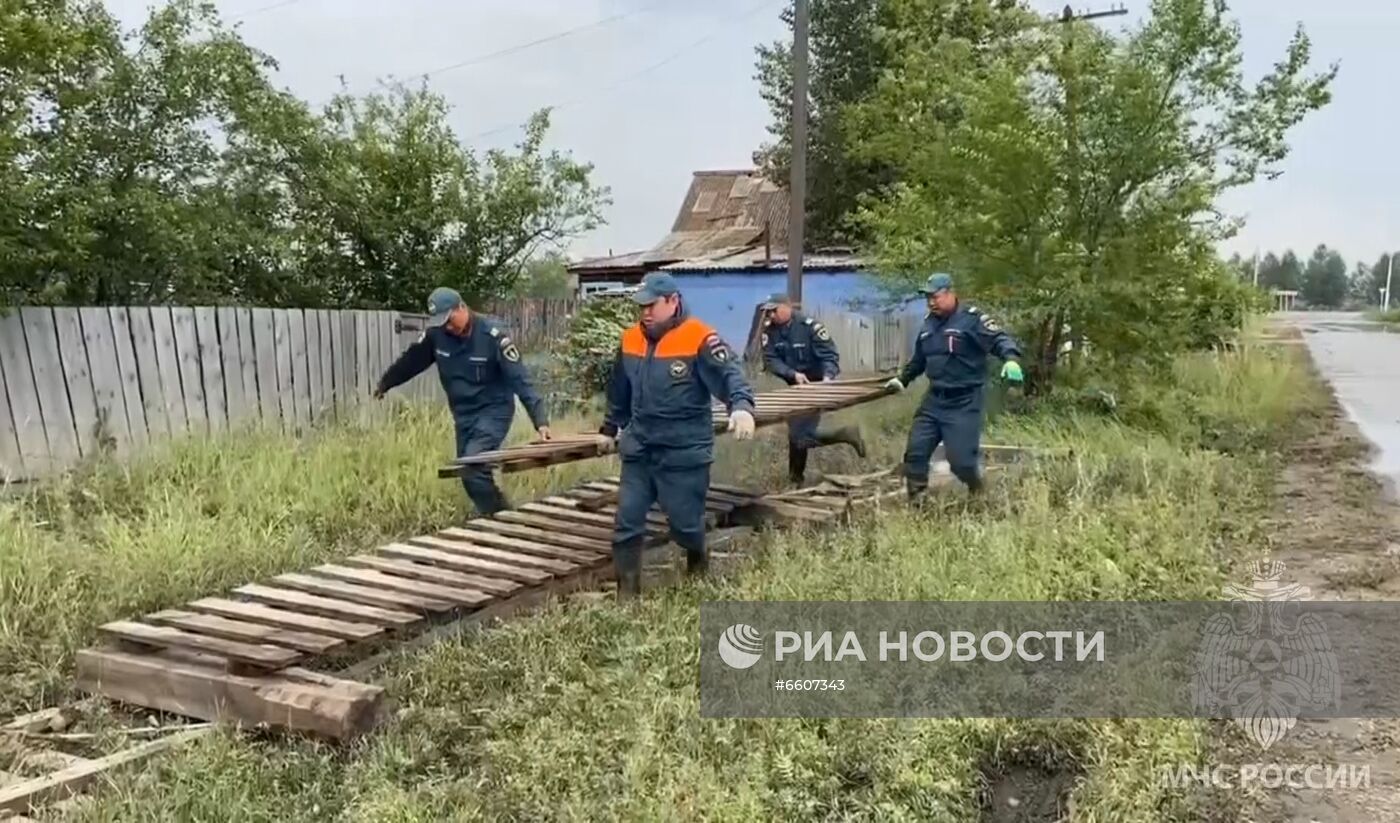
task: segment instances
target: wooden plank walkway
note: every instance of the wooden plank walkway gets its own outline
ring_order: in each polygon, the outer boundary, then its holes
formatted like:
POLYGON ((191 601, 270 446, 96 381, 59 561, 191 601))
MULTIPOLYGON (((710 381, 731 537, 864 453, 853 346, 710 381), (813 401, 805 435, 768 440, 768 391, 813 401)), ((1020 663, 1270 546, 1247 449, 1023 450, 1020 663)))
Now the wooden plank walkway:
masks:
MULTIPOLYGON (((434 533, 384 545, 370 552, 237 587, 227 596, 202 598, 134 620, 116 621, 100 628, 106 644, 80 653, 77 684, 81 690, 140 706, 211 721, 228 720, 248 724, 267 723, 335 738, 350 738, 364 732, 382 695, 373 687, 311 673, 302 667, 343 662, 524 595, 553 590, 573 579, 611 573, 611 537, 617 479, 611 478, 434 533)), ((759 500, 756 494, 727 488, 713 490, 707 501, 709 526, 721 525, 736 508, 759 500)), ((648 520, 648 547, 656 547, 669 540, 664 517, 657 512, 648 520)))

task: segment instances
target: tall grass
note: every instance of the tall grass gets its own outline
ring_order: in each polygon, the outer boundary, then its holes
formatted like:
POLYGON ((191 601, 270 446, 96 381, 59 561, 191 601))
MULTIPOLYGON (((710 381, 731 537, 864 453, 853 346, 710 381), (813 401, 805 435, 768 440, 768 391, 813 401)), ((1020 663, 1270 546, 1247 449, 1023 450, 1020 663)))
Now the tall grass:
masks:
MULTIPOLYGON (((1273 446, 1322 401, 1319 386, 1295 360, 1255 349, 1237 355, 1190 357, 1180 363, 1172 381, 1126 389, 1118 413, 1089 415, 1049 402, 1039 412, 996 420, 988 439, 1070 446, 1073 457, 1037 464, 976 502, 952 491, 921 512, 894 505, 844 531, 774 533, 736 576, 657 592, 632 609, 579 597, 479 636, 458 639, 396 661, 386 681, 400 712, 389 728, 344 752, 305 742, 217 736, 102 795, 81 813, 85 819, 391 820, 498 819, 617 820, 875 819, 960 821, 975 818, 983 769, 1017 764, 1050 766, 1078 776, 1073 792, 1077 821, 1194 820, 1197 811, 1153 782, 1157 767, 1198 760, 1207 742, 1206 726, 1191 721, 825 720, 704 720, 698 715, 696 624, 698 603, 707 599, 1162 599, 1215 597, 1231 562, 1257 553, 1267 539, 1254 525, 1270 502, 1273 446)), ((876 465, 898 459, 912 396, 848 412, 884 435, 876 444, 876 465)), ((727 444, 715 476, 746 472, 772 479, 782 443, 770 437, 755 446, 727 444)), ((433 511, 405 510, 399 525, 415 527, 455 509, 453 491, 432 487, 433 511)), ((853 465, 840 449, 818 458, 841 469, 853 465)))

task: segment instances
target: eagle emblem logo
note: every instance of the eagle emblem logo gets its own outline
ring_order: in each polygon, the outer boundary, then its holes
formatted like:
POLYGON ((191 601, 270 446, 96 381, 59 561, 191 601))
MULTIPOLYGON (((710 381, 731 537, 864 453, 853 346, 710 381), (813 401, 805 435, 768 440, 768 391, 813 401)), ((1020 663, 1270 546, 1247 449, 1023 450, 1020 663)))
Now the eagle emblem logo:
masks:
POLYGON ((1283 604, 1311 599, 1309 587, 1281 581, 1285 565, 1268 559, 1253 565, 1254 581, 1250 587, 1226 586, 1225 593, 1231 602, 1243 604, 1243 611, 1211 616, 1202 627, 1202 641, 1196 655, 1192 694, 1196 710, 1210 716, 1230 718, 1264 750, 1270 749, 1296 725, 1300 712, 1339 706, 1341 672, 1324 622, 1316 615, 1298 614, 1296 609, 1282 608, 1283 604))
POLYGON ((669 373, 672 378, 678 379, 685 376, 689 370, 685 361, 677 360, 671 363, 669 367, 669 373))

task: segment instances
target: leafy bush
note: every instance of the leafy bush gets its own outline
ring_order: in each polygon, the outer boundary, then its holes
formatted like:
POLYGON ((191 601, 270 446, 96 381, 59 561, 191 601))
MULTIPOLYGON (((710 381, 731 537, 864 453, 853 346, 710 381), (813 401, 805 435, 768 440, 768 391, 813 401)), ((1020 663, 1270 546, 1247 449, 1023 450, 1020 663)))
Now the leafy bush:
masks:
POLYGON ((636 321, 636 306, 628 299, 615 297, 595 297, 584 302, 572 322, 562 358, 583 396, 590 396, 605 390, 618 349, 622 332, 636 321))

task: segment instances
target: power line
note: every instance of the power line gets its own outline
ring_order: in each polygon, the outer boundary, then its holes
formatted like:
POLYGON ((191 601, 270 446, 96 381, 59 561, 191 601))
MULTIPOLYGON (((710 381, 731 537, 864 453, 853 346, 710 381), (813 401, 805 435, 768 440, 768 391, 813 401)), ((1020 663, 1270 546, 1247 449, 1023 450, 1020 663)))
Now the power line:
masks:
POLYGON ((532 48, 541 45, 562 40, 577 34, 596 29, 645 13, 662 6, 669 4, 670 0, 661 0, 626 12, 623 12, 531 41, 512 46, 415 75, 426 79, 435 75, 475 65, 532 48))
MULTIPOLYGON (((599 98, 619 88, 632 83, 676 61, 689 52, 712 41, 726 32, 730 25, 744 21, 762 11, 778 4, 775 0, 764 0, 726 21, 714 30, 702 37, 682 47, 661 60, 599 88, 591 94, 562 103, 539 107, 554 110, 579 105, 599 98)), ((469 142, 519 127, 520 122, 513 122, 467 136, 464 141, 469 142)))
POLYGON ((275 2, 234 15, 228 18, 229 22, 233 22, 263 13, 271 11, 302 2, 302 0, 280 0, 280 2, 275 2))

